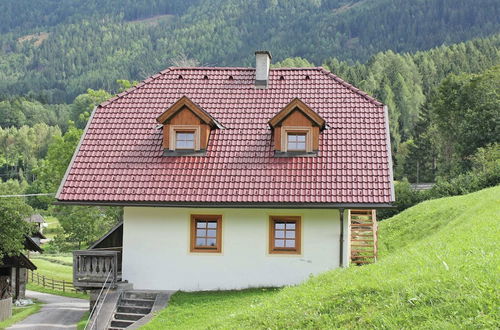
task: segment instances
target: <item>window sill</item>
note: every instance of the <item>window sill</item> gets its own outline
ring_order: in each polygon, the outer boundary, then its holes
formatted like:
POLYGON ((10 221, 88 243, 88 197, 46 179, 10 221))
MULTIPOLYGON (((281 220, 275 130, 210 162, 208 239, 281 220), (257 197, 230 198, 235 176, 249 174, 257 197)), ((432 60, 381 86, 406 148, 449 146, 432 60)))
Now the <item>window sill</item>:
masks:
POLYGON ((190 250, 190 253, 193 254, 221 254, 221 251, 219 250, 212 250, 206 249, 208 250, 198 249, 193 249, 195 250, 190 250))
POLYGON ((276 150, 274 154, 275 157, 315 157, 318 155, 318 151, 307 152, 305 151, 290 151, 284 152, 276 150))
POLYGON ((281 250, 273 250, 269 252, 270 255, 279 254, 298 255, 300 255, 302 254, 298 251, 281 250))
POLYGON ((205 156, 206 154, 206 149, 194 150, 174 150, 164 149, 163 156, 205 156))

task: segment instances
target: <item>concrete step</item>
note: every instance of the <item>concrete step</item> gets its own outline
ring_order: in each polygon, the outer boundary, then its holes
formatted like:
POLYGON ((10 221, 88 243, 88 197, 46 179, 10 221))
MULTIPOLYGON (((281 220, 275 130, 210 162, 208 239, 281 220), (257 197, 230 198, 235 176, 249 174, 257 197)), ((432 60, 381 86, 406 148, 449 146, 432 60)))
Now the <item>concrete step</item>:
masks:
POLYGON ((114 315, 114 319, 119 320, 136 321, 140 319, 145 316, 145 314, 129 313, 117 313, 114 315))
POLYGON ((111 323, 111 328, 125 328, 133 324, 136 321, 120 320, 112 320, 111 323))
POLYGON ((148 314, 151 310, 151 308, 149 307, 135 306, 124 306, 121 305, 117 306, 117 312, 122 313, 127 313, 144 314, 148 314))
POLYGON ((123 299, 122 297, 120 304, 120 306, 130 306, 147 307, 151 308, 153 306, 154 302, 154 300, 144 299, 123 299))
POLYGON ((155 300, 157 295, 157 294, 153 292, 139 291, 127 291, 123 293, 123 298, 128 299, 136 299, 151 300, 155 300))
POLYGON ((133 284, 125 281, 121 282, 116 283, 116 287, 117 291, 128 291, 133 289, 133 284))

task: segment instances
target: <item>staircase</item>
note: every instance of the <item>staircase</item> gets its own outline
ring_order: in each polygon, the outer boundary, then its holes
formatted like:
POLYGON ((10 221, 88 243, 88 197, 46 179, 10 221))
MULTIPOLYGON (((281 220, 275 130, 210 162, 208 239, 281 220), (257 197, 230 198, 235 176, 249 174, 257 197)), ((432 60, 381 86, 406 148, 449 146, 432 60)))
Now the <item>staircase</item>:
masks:
POLYGON ((358 265, 368 264, 376 261, 377 257, 377 231, 376 210, 349 210, 350 238, 350 243, 351 263, 358 265))
POLYGON ((109 330, 113 330, 124 329, 130 326, 151 312, 157 296, 157 293, 153 292, 135 291, 123 291, 118 301, 117 306, 110 324, 109 330))

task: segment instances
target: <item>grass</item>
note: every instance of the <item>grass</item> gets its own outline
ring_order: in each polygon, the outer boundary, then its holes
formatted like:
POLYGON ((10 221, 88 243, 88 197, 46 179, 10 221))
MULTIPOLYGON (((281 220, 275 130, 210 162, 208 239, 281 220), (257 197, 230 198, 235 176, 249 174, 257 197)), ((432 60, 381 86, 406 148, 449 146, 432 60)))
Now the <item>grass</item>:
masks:
POLYGON ((46 254, 40 254, 36 255, 31 255, 32 259, 39 259, 47 261, 53 263, 71 267, 73 266, 73 258, 71 254, 56 255, 46 254))
POLYGON ((24 307, 13 307, 12 313, 12 317, 8 319, 1 322, 0 323, 0 330, 6 329, 7 328, 14 324, 19 322, 23 320, 30 315, 31 315, 39 311, 42 305, 42 303, 34 301, 35 303, 32 305, 24 307))
POLYGON ((500 185, 467 195, 427 201, 409 209, 379 224, 381 259, 375 264, 331 271, 312 278, 301 285, 263 293, 255 297, 257 290, 234 292, 196 293, 176 293, 172 298, 169 307, 161 311, 144 329, 261 328, 273 329, 290 328, 416 328, 441 329, 464 328, 500 328, 500 264, 498 240, 500 236, 500 185))
POLYGON ((84 330, 88 319, 90 315, 90 312, 88 311, 86 312, 85 312, 81 319, 77 324, 77 330, 84 330))
POLYGON ((47 227, 43 229, 43 234, 48 238, 53 239, 62 229, 58 220, 58 219, 52 216, 45 216, 45 220, 46 220, 48 226, 47 227))
POLYGON ((48 260, 40 258, 34 258, 30 259, 37 267, 36 273, 43 275, 48 278, 52 278, 58 280, 63 280, 71 282, 73 279, 73 271, 71 266, 65 265, 58 263, 52 262, 48 260))
POLYGON ((267 297, 277 293, 280 289, 250 289, 238 291, 221 291, 192 293, 180 292, 174 294, 169 302, 169 307, 161 312, 154 320, 140 329, 165 329, 175 327, 198 328, 202 328, 207 325, 207 320, 214 321, 222 321, 229 315, 238 313, 242 306, 251 306, 259 304, 267 297), (175 320, 171 319, 175 314, 175 320))
POLYGON ((28 283, 27 285, 27 289, 33 291, 35 291, 45 293, 62 296, 84 299, 88 300, 90 296, 88 294, 80 292, 71 292, 65 291, 65 292, 58 290, 53 290, 49 288, 43 287, 32 283, 28 283))
MULTIPOLYGON (((44 255, 33 257, 31 260, 37 267, 36 273, 43 275, 47 278, 56 280, 72 282, 73 278, 72 257, 67 255, 44 255)), ((27 289, 40 292, 63 296, 85 299, 89 299, 89 294, 70 292, 63 292, 59 290, 53 290, 49 288, 43 287, 30 282, 27 286, 27 289)))

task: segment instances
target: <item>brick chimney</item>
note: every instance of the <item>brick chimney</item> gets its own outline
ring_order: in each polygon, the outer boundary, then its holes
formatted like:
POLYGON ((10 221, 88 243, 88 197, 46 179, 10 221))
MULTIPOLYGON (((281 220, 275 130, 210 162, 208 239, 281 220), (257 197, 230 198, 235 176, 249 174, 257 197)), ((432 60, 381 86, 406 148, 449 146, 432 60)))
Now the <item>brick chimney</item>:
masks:
POLYGON ((269 75, 270 65, 272 57, 270 51, 255 51, 256 61, 256 67, 255 84, 255 88, 260 89, 265 89, 268 87, 269 75))

